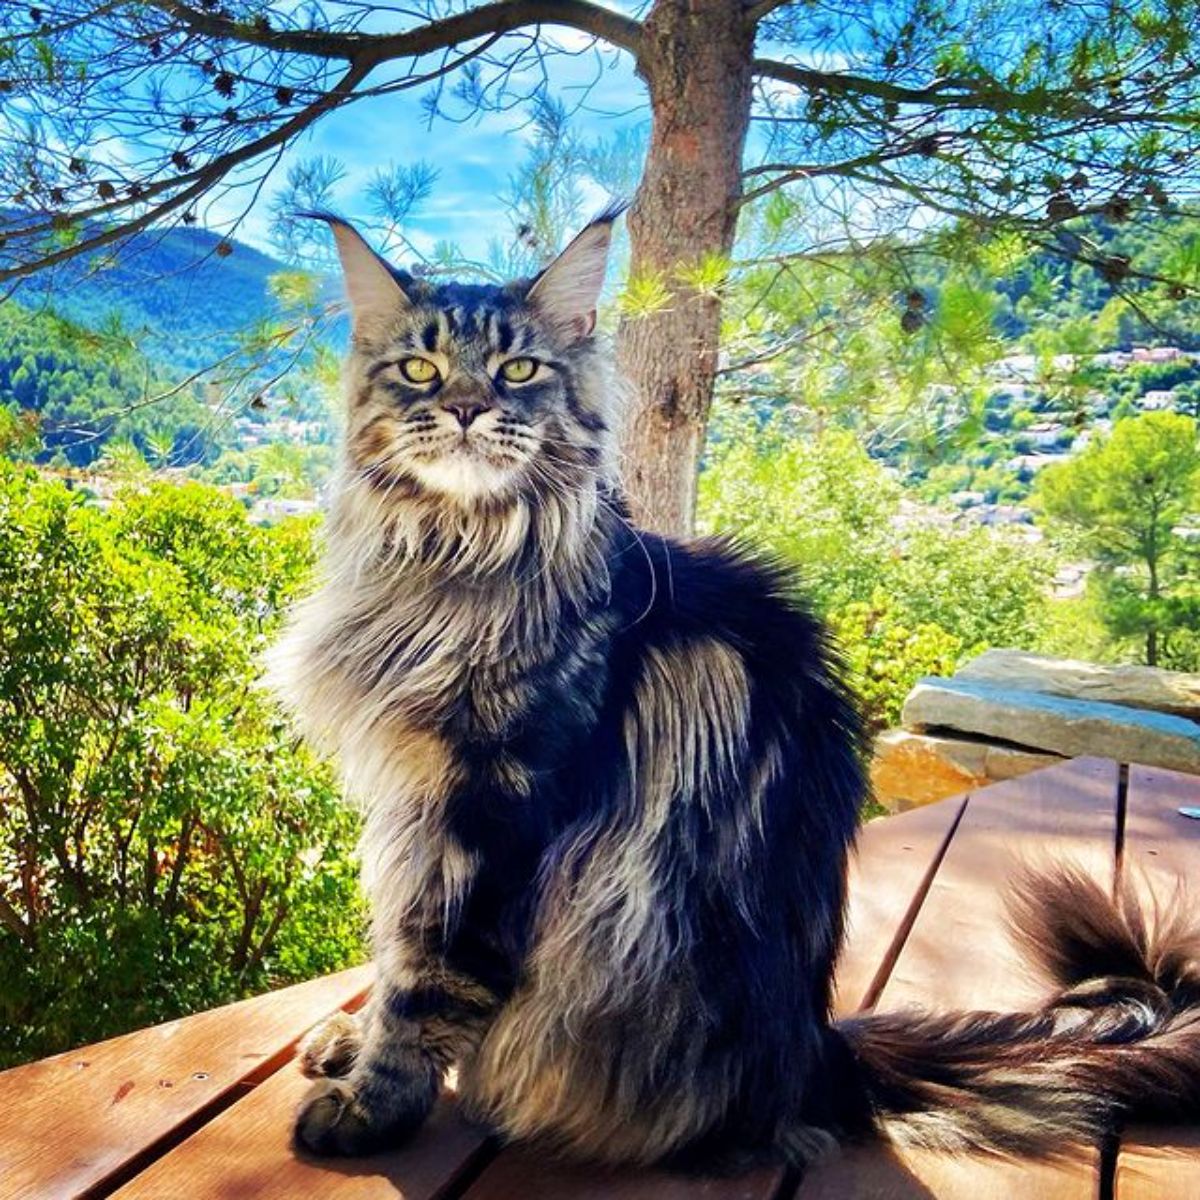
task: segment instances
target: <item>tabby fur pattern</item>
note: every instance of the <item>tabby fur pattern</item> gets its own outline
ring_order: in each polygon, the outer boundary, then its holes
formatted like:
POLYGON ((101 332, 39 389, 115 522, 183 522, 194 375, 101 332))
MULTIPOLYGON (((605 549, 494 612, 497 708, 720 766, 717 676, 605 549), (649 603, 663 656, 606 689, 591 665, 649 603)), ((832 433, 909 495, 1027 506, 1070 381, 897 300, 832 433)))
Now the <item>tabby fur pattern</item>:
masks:
POLYGON ((343 462, 328 525, 324 576, 273 652, 269 678, 312 741, 338 757, 348 791, 366 811, 361 856, 372 912, 377 984, 361 1017, 338 1016, 310 1038, 300 1062, 317 1079, 296 1120, 297 1143, 315 1153, 356 1154, 393 1144, 424 1122, 452 1066, 465 1108, 505 1138, 532 1140, 585 1159, 705 1167, 812 1158, 841 1139, 878 1131, 929 1145, 1053 1150, 1063 1136, 1094 1138, 1127 1113, 1195 1114, 1199 1080, 1194 935, 1164 983, 1146 955, 1164 956, 1129 904, 1039 880, 1060 924, 1023 923, 1043 930, 1042 956, 1077 992, 1088 967, 1063 967, 1083 895, 1102 944, 1124 943, 1120 981, 1097 985, 1084 1006, 1072 992, 1033 1016, 868 1016, 831 1023, 831 977, 842 933, 846 864, 864 795, 861 724, 824 634, 779 566, 723 540, 678 541, 635 530, 621 500, 616 468, 621 396, 594 324, 615 210, 594 221, 538 277, 501 287, 429 282, 390 268, 348 224, 331 217, 354 317, 343 462))

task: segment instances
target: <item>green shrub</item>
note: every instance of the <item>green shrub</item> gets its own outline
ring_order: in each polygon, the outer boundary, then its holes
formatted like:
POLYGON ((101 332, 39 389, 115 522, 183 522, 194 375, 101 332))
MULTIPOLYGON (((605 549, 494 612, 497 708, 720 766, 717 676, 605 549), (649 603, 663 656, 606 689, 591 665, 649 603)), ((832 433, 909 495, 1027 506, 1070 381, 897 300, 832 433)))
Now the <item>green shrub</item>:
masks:
POLYGON ((239 504, 200 484, 129 491, 105 513, 35 474, 0 463, 0 1063, 41 1055, 343 966, 361 956, 361 910, 352 858, 357 819, 340 803, 331 771, 296 743, 256 684, 256 656, 314 563, 314 530, 303 522, 263 530, 249 524, 239 504))
POLYGON ((870 602, 855 602, 829 615, 831 629, 842 651, 851 682, 863 706, 869 727, 873 733, 897 724, 904 698, 922 675, 951 675, 961 654, 962 645, 959 639, 934 623, 910 623, 898 613, 892 598, 878 589, 870 602))
POLYGON ((794 565, 815 607, 830 620, 859 688, 871 723, 877 727, 893 722, 912 683, 922 674, 952 672, 958 660, 993 645, 1033 648, 1042 636, 1051 568, 1048 554, 999 532, 968 524, 945 529, 898 521, 902 491, 892 474, 868 455, 852 432, 834 428, 812 436, 777 420, 764 425, 747 416, 724 413, 716 425, 710 453, 699 483, 700 527, 731 532, 752 545, 763 546, 794 565))

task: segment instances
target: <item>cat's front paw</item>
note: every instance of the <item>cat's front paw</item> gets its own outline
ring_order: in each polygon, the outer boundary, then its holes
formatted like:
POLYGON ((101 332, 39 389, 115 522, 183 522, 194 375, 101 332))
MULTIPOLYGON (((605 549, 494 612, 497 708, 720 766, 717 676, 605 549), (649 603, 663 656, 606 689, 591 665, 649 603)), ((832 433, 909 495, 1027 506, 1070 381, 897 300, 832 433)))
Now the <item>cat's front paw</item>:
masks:
POLYGON ((294 1126, 294 1140, 299 1147, 320 1155, 331 1156, 350 1156, 366 1154, 381 1148, 388 1140, 388 1129, 375 1119, 358 1098, 352 1086, 346 1080, 326 1078, 318 1080, 303 1099, 297 1113, 294 1126))
POLYGON ((310 1032, 300 1045, 298 1057, 301 1072, 309 1078, 342 1077, 350 1073, 362 1043, 362 1033, 358 1019, 350 1014, 339 1011, 330 1015, 310 1032))
POLYGON ((381 1061, 361 1064, 354 1077, 346 1079, 326 1078, 317 1080, 299 1106, 294 1127, 295 1145, 320 1155, 358 1156, 398 1145, 420 1128, 432 1109, 439 1089, 439 1076, 432 1064, 419 1059, 412 1072, 381 1061))

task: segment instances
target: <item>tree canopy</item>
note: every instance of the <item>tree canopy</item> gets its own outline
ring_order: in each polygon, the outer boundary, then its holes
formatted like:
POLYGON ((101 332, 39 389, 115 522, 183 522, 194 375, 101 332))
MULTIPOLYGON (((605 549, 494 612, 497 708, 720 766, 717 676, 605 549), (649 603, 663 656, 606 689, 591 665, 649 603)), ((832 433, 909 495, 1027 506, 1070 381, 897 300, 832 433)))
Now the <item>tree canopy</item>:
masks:
MULTIPOLYGON (((421 89, 430 113, 457 117, 512 108, 549 96, 565 55, 628 56, 643 84, 651 125, 630 223, 631 285, 662 300, 625 315, 619 340, 621 362, 637 393, 627 441, 628 482, 637 512, 653 526, 681 528, 691 523, 695 475, 717 371, 722 300, 728 274, 770 261, 778 273, 865 252, 888 257, 898 282, 913 255, 954 252, 1000 234, 1015 235, 1125 287, 1163 281, 1186 297, 1196 285, 1189 276, 1164 280, 1121 252, 1107 252, 1073 221, 1098 213, 1117 221, 1186 208, 1194 199, 1200 87, 1193 63, 1200 11, 1174 0, 973 3, 968 0, 907 0, 885 5, 733 0, 656 0, 640 15, 582 0, 390 5, 331 0, 285 9, 248 0, 50 0, 12 14, 0 44, 0 167, 12 186, 0 280, 12 283, 81 259, 98 268, 134 232, 204 219, 205 205, 232 190, 253 204, 292 142, 330 112, 400 90, 421 89), (734 248, 739 216, 777 198, 775 238, 734 248)), ((396 227, 426 183, 414 163, 379 179, 372 201, 382 222, 396 227)), ((921 301, 909 297, 903 315, 912 331, 925 321, 921 301)))
POLYGON ((1144 638, 1146 663, 1167 665, 1181 657, 1190 667, 1196 652, 1196 631, 1200 624, 1200 590, 1194 574, 1200 561, 1200 531, 1185 524, 1200 511, 1200 448, 1195 420, 1182 414, 1159 412, 1119 421, 1108 438, 1098 439, 1074 461, 1046 469, 1039 481, 1039 495, 1047 513, 1077 529, 1086 548, 1098 562, 1097 584, 1101 591, 1101 614, 1116 638, 1144 638))

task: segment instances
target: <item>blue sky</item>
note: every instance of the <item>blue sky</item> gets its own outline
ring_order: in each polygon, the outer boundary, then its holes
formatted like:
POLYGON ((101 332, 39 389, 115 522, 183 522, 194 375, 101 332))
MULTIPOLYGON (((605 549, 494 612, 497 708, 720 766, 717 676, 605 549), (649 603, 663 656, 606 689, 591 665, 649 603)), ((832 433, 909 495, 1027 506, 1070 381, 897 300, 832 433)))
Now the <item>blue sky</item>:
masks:
MULTIPOLYGON (((376 168, 424 161, 439 173, 433 194, 414 215, 405 232, 423 252, 444 238, 457 242, 467 257, 484 256, 490 238, 510 233, 503 198, 511 174, 523 159, 529 134, 527 110, 484 114, 461 123, 429 117, 422 107, 420 89, 360 101, 323 119, 288 151, 266 189, 235 236, 270 253, 268 201, 282 183, 288 164, 298 159, 325 155, 340 161, 346 173, 335 194, 337 210, 350 217, 362 216, 361 190, 376 168)), ((620 128, 648 121, 644 88, 627 56, 609 51, 602 54, 603 69, 571 123, 583 137, 605 138, 620 128)), ((550 65, 553 95, 571 108, 580 103, 583 87, 597 79, 597 58, 589 53, 579 57, 555 56, 550 65)), ((243 209, 248 196, 240 192, 213 206, 207 217, 214 227, 243 209)), ((571 32, 556 31, 559 43, 573 49, 571 32)), ((467 111, 450 97, 444 105, 450 111, 467 111)))

